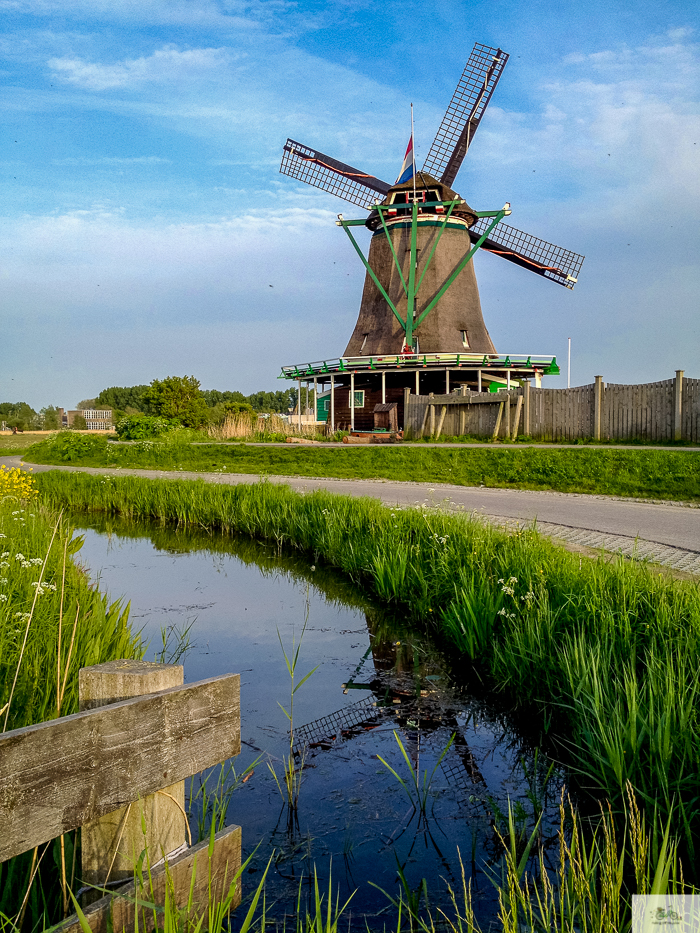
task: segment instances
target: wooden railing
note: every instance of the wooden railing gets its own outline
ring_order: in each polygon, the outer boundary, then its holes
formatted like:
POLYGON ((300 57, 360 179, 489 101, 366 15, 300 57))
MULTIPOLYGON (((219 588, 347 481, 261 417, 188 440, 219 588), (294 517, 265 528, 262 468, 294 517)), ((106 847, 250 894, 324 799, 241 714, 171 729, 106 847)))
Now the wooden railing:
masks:
MULTIPOLYGON (((241 828, 231 825, 216 835, 210 861, 207 842, 190 847, 184 801, 184 779, 240 753, 240 676, 229 674, 183 685, 183 667, 123 659, 80 670, 80 713, 0 734, 0 862, 43 845, 64 834, 81 828, 82 846, 81 881, 89 886, 100 887, 133 877, 133 866, 146 846, 152 865, 167 857, 167 869, 179 908, 186 906, 193 876, 193 909, 205 907, 210 889, 221 898, 241 865, 241 828)), ((84 913, 94 933, 107 932, 109 920, 114 931, 134 928, 133 882, 87 906, 84 913)), ((165 898, 166 868, 163 863, 151 870, 152 895, 158 900, 165 898)), ((77 917, 70 917, 61 928, 64 933, 80 931, 77 917)))

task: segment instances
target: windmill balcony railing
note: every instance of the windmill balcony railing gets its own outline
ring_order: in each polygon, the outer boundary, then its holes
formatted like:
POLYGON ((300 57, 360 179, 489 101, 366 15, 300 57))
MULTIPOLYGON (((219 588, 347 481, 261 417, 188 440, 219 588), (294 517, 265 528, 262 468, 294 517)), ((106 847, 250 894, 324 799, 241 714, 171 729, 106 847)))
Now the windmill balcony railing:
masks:
POLYGON ((318 377, 376 371, 406 371, 428 369, 498 370, 531 376, 537 373, 544 375, 558 375, 560 371, 555 355, 547 354, 477 354, 468 353, 413 353, 339 358, 282 367, 280 378, 295 380, 318 377))

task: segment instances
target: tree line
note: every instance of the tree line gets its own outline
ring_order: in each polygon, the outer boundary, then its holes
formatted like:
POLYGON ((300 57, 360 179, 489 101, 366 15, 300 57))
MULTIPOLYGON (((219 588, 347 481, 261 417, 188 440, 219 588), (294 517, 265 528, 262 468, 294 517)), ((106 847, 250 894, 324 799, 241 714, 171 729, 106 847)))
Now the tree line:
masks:
MULTIPOLYGON (((294 388, 272 392, 263 390, 247 395, 237 391, 202 390, 200 383, 194 376, 173 376, 144 385, 105 388, 94 398, 81 400, 76 406, 77 410, 96 409, 112 409, 114 423, 128 415, 152 416, 176 420, 185 426, 194 428, 221 421, 230 413, 246 412, 271 413, 286 413, 295 407, 298 393, 294 388)), ((25 402, 0 403, 0 422, 5 422, 8 428, 16 427, 20 430, 50 430, 60 428, 58 407, 50 405, 37 412, 25 402)), ((78 416, 76 427, 84 427, 78 416)))

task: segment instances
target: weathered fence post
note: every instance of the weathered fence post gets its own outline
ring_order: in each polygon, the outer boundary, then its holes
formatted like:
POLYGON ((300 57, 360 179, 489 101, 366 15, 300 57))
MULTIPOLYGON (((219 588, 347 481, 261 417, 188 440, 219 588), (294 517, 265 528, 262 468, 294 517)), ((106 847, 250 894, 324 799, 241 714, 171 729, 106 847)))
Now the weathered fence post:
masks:
MULTIPOLYGON (((185 789, 184 780, 125 807, 83 825, 81 832, 82 848, 82 878, 84 883, 102 886, 107 882, 132 878, 136 860, 147 844, 152 864, 169 854, 184 847, 186 842, 185 789), (142 814, 147 828, 145 841, 142 829, 142 814)), ((116 660, 81 669, 79 673, 79 700, 81 712, 125 699, 154 693, 184 684, 183 665, 168 665, 136 660, 116 660)), ((103 896, 98 892, 87 901, 103 896)))
POLYGON ((525 380, 523 384, 523 433, 526 437, 530 435, 530 384, 529 380, 525 380))
POLYGON ((599 441, 602 439, 602 426, 604 402, 604 387, 603 378, 600 374, 595 376, 594 401, 594 430, 593 432, 594 440, 599 441))
POLYGON ((523 395, 519 395, 517 400, 511 439, 514 442, 517 438, 518 434, 518 430, 522 406, 523 404, 523 395))
MULTIPOLYGON (((459 433, 461 437, 466 434, 466 406, 462 405, 460 406, 459 421, 459 433)), ((470 390, 469 390, 468 386, 463 384, 460 388, 460 394, 463 398, 468 395, 470 390)))
POLYGON ((675 373, 674 396, 674 440, 679 442, 682 438, 682 409, 683 399, 682 397, 684 370, 677 370, 675 373))
POLYGON ((434 437, 435 431, 435 407, 432 401, 434 397, 434 393, 430 392, 429 395, 430 426, 430 438, 434 437))
POLYGON ((504 402, 500 401, 496 421, 492 436, 492 440, 497 440, 500 428, 504 407, 504 402))

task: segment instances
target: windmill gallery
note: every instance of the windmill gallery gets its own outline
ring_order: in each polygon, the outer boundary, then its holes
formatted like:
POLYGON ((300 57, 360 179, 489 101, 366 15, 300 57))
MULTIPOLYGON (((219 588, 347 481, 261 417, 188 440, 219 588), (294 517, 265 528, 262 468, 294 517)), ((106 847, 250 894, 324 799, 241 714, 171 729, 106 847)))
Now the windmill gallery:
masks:
POLYGON ((281 378, 298 381, 301 399, 302 384, 313 385, 321 414, 326 413, 331 429, 372 430, 379 422, 394 430, 404 424, 404 400, 410 392, 493 391, 533 377, 539 387, 542 376, 560 373, 554 355, 498 354, 484 322, 472 258, 478 249, 487 250, 569 289, 575 285, 584 257, 503 224, 503 218, 511 213, 509 203, 499 210, 475 211, 452 187, 509 57, 503 51, 476 42, 422 169, 416 170, 412 136, 398 181, 392 185, 289 138, 284 146, 280 172, 335 195, 369 212, 365 219, 347 220, 339 213, 337 224, 344 229, 367 271, 357 322, 342 357, 283 367, 281 378), (373 231, 366 259, 351 230, 362 225, 373 231))

